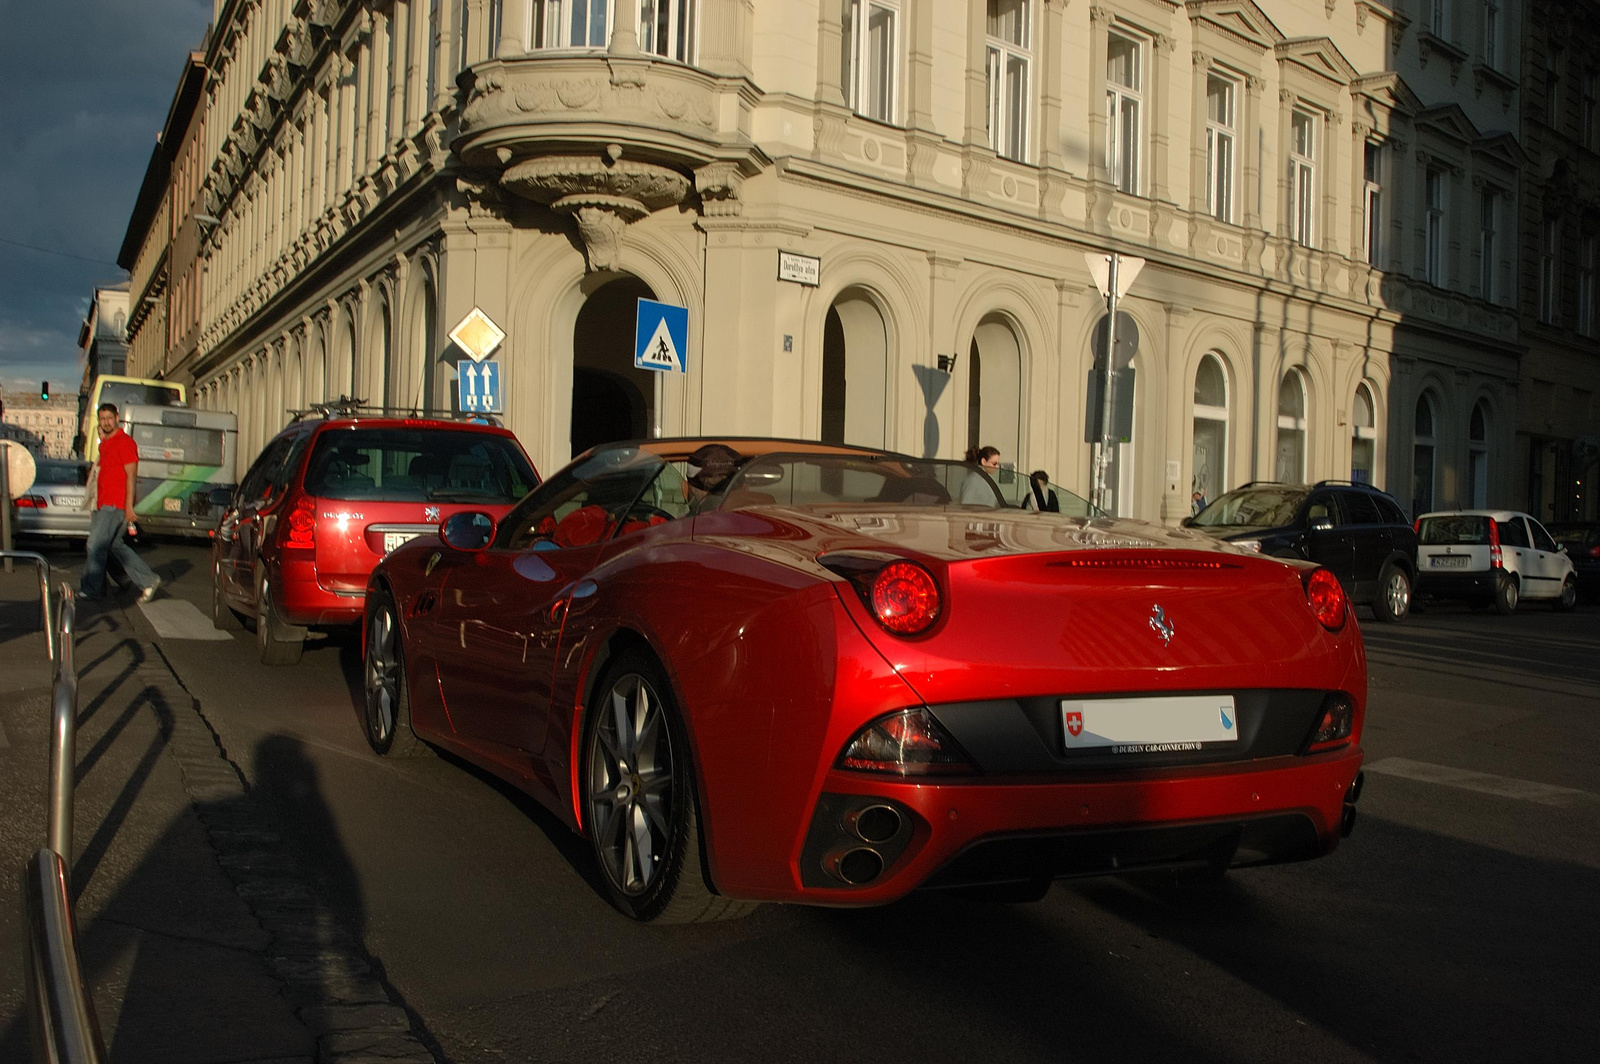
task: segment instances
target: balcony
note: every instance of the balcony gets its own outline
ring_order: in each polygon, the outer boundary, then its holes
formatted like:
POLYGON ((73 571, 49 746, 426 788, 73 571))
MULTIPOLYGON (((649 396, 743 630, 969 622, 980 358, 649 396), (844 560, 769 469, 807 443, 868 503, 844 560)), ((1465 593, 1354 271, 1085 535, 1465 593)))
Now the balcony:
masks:
POLYGON ((617 51, 539 51, 477 63, 462 77, 465 97, 453 150, 466 166, 488 175, 506 191, 575 216, 594 271, 615 267, 621 232, 629 223, 697 195, 703 215, 739 214, 739 189, 745 179, 760 171, 767 162, 749 136, 750 118, 758 94, 746 78, 719 75, 652 56, 617 51))

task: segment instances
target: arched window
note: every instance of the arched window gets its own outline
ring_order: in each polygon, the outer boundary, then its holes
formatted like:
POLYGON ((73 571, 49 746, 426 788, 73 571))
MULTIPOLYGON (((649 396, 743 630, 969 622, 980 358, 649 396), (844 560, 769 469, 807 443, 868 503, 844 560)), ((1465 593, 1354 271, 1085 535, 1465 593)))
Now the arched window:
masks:
POLYGON ((1280 384, 1278 406, 1275 478, 1284 483, 1302 483, 1306 478, 1307 427, 1305 387, 1301 371, 1292 368, 1284 374, 1280 384))
POLYGON ((1489 446, 1488 441, 1488 415, 1484 404, 1481 400, 1474 407, 1470 416, 1468 440, 1468 478, 1469 504, 1471 508, 1479 509, 1487 507, 1487 493, 1489 446))
POLYGON ((1374 484, 1377 431, 1376 407, 1371 387, 1365 381, 1356 387, 1352 412, 1352 447, 1351 478, 1355 483, 1374 484))
POLYGON ((1215 354, 1207 354, 1202 358, 1195 377, 1193 396, 1193 442, 1191 488, 1191 499, 1196 511, 1227 490, 1226 458, 1229 413, 1226 376, 1220 358, 1215 354))
POLYGON ((1434 402, 1428 393, 1424 393, 1419 397, 1415 413, 1413 461, 1412 516, 1416 517, 1433 509, 1436 454, 1434 402))

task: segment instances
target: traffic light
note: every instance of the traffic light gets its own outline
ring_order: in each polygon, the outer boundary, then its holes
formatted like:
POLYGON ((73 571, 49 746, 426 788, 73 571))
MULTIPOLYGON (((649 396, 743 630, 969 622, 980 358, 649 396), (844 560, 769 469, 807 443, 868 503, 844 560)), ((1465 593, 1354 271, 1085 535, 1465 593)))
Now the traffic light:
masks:
POLYGON ((41 384, 40 395, 41 400, 45 401, 49 401, 50 397, 50 390, 48 381, 43 381, 41 384))

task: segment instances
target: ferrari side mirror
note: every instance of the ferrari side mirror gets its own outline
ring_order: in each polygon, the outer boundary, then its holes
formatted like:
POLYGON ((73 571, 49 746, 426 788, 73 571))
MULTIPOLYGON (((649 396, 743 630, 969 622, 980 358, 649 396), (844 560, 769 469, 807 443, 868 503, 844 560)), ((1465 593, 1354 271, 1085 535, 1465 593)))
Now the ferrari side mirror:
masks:
POLYGON ((477 552, 486 549, 493 540, 495 522, 491 516, 483 512, 469 511, 454 514, 441 524, 439 533, 443 542, 453 549, 468 552, 477 552))

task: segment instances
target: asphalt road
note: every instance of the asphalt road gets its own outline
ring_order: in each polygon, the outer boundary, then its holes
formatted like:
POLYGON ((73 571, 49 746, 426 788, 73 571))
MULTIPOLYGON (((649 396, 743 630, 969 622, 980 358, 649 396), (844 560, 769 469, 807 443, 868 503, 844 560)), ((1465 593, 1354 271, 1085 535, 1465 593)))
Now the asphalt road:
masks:
MULTIPOLYGON (((1039 904, 1007 905, 931 896, 861 912, 770 905, 735 923, 689 928, 640 927, 615 914, 596 889, 586 847, 532 802, 452 758, 384 761, 369 753, 358 726, 359 651, 352 637, 319 640, 294 669, 259 665, 249 631, 220 643, 164 638, 161 649, 327 895, 447 1061, 1049 1061, 1170 1059, 1188 1061, 1556 1061, 1590 1057, 1600 1040, 1600 961, 1600 606, 1565 615, 1532 606, 1509 619, 1450 605, 1389 628, 1361 614, 1371 662, 1367 781, 1355 832, 1330 859, 1233 873, 1222 887, 1178 894, 1111 879, 1058 884, 1039 904)), ((209 609, 207 554, 170 544, 148 554, 176 598, 209 609)))

